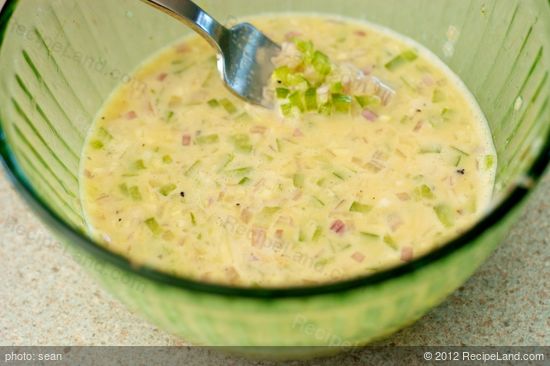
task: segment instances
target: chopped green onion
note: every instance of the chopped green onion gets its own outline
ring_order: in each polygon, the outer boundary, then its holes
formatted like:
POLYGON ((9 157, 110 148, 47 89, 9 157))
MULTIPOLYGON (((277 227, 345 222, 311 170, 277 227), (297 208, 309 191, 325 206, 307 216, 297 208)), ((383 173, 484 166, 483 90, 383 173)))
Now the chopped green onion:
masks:
POLYGON ((216 99, 212 99, 207 102, 207 103, 210 107, 215 108, 219 107, 220 106, 220 102, 216 99))
POLYGON ((172 163, 173 161, 172 157, 169 155, 164 155, 162 159, 163 163, 168 164, 172 163))
POLYGON ((238 152, 245 153, 249 153, 253 150, 253 146, 250 142, 250 136, 245 134, 238 134, 231 137, 231 140, 235 147, 235 148, 238 152))
POLYGON ((225 158, 223 162, 218 170, 218 172, 220 172, 226 168, 235 158, 236 157, 232 154, 228 154, 225 158))
POLYGON ((311 240, 313 241, 317 241, 321 236, 323 231, 321 227, 322 226, 317 226, 312 236, 311 240))
POLYGON ((246 185, 251 181, 250 178, 246 177, 242 178, 238 183, 238 185, 246 185))
POLYGON ((99 150, 103 148, 104 146, 103 142, 99 140, 94 140, 90 142, 93 149, 99 150))
POLYGON ((492 168, 494 164, 495 158, 493 155, 486 155, 484 159, 485 164, 485 168, 488 170, 492 168))
POLYGON ((398 55, 391 60, 387 63, 385 64, 385 68, 391 71, 393 71, 407 63, 411 62, 416 60, 418 56, 416 52, 413 50, 407 50, 398 55))
POLYGON ((435 89, 433 92, 432 101, 434 103, 440 103, 444 101, 445 101, 446 97, 444 92, 443 91, 439 89, 435 89))
POLYGON ((384 243, 385 243, 391 248, 395 250, 399 249, 398 248, 398 246, 394 238, 389 235, 385 235, 383 238, 384 243))
POLYGON ((175 114, 173 111, 169 111, 167 114, 166 119, 167 123, 168 121, 169 123, 174 116, 175 114))
POLYGON ((162 186, 159 191, 163 196, 167 196, 176 189, 176 185, 172 184, 167 184, 169 185, 162 186))
POLYGON ((367 213, 372 210, 372 206, 365 204, 359 203, 361 202, 354 201, 350 207, 349 210, 351 212, 363 213, 367 213))
POLYGON ((238 168, 227 172, 236 175, 238 175, 243 176, 241 175, 246 175, 252 171, 254 169, 251 167, 241 167, 243 168, 238 168))
POLYGON ((119 188, 122 194, 126 196, 130 195, 129 194, 129 192, 128 187, 126 183, 123 183, 119 185, 119 188))
POLYGON ((352 97, 347 95, 341 94, 333 94, 332 97, 332 101, 336 111, 339 112, 346 113, 350 111, 351 109, 352 101, 353 101, 352 97))
POLYGON ((448 228, 453 226, 454 224, 454 215, 452 210, 449 205, 441 204, 434 207, 434 210, 439 220, 444 226, 448 228))
POLYGON ((317 197, 315 196, 313 196, 313 198, 316 202, 320 204, 320 206, 324 207, 325 205, 325 203, 317 197))
POLYGON ((305 93, 305 97, 304 95, 305 100, 306 110, 309 111, 317 110, 318 106, 317 101, 317 89, 315 88, 309 88, 305 93))
POLYGON ((224 98, 219 101, 219 102, 227 112, 227 113, 231 114, 235 114, 237 112, 237 108, 229 99, 225 98, 224 98))
POLYGON ((293 184, 296 188, 300 188, 300 189, 304 187, 305 179, 304 175, 302 174, 295 174, 293 177, 293 184))
POLYGON ((454 116, 455 112, 454 110, 448 108, 444 108, 441 112, 441 117, 446 120, 448 120, 454 116))
POLYGON ((159 234, 163 231, 162 230, 155 218, 150 218, 146 220, 145 219, 145 223, 150 230, 154 235, 158 235, 159 234))
POLYGON ((195 143, 198 145, 214 144, 215 143, 219 142, 219 136, 216 134, 212 134, 210 135, 203 135, 199 136, 195 139, 195 143))
POLYGON ((283 99, 287 98, 290 93, 290 90, 286 88, 276 88, 276 95, 278 99, 283 99))
POLYGON ((133 186, 128 189, 128 193, 129 192, 131 198, 135 201, 140 201, 142 198, 139 188, 137 186, 133 186))
POLYGON ((196 222, 197 224, 195 216, 192 211, 191 213, 190 211, 190 217, 192 225, 196 226, 196 222))
POLYGON ((434 146, 426 146, 421 148, 419 152, 421 153, 419 154, 437 154, 441 153, 442 149, 441 146, 437 145, 432 145, 434 146))
POLYGON ((98 136, 99 138, 105 140, 110 141, 114 138, 113 137, 104 127, 100 127, 98 131, 98 136))
POLYGON ((346 179, 345 175, 340 172, 332 172, 332 174, 336 177, 341 180, 346 180, 346 179))
POLYGON ((465 156, 471 156, 468 153, 454 146, 450 146, 450 148, 456 151, 462 155, 465 156))

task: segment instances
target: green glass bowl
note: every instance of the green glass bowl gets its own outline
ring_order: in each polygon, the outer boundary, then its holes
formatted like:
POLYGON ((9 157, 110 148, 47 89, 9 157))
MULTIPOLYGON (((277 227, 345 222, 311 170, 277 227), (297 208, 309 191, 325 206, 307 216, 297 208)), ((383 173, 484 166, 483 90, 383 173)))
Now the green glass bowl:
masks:
POLYGON ((394 29, 422 43, 438 55, 461 77, 477 99, 490 123, 499 161, 493 211, 462 236, 429 254, 399 267, 366 277, 320 286, 269 289, 220 286, 175 277, 150 268, 134 268, 127 259, 111 252, 90 240, 86 234, 79 194, 78 170, 84 139, 94 116, 118 84, 135 82, 130 75, 140 63, 164 46, 177 40, 188 32, 184 26, 136 0, 48 0, 8 0, 0 16, 0 152, 5 166, 18 190, 27 200, 34 210, 75 256, 106 288, 131 308, 162 328, 194 344, 245 346, 277 345, 282 346, 343 346, 364 344, 388 335, 415 321, 461 285, 492 252, 517 218, 528 194, 548 166, 550 147, 550 6, 548 0, 439 0, 316 0, 284 1, 208 0, 198 2, 221 21, 227 22, 235 16, 295 11, 334 14, 371 21, 394 29))

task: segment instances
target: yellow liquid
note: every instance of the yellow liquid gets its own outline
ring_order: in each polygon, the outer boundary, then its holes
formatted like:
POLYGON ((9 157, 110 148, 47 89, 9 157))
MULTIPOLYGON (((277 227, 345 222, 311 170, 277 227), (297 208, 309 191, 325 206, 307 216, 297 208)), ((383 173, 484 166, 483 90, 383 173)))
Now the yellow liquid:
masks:
POLYGON ((466 230, 487 211, 492 193, 496 160, 489 129, 476 103, 455 75, 425 49, 390 32, 369 25, 316 16, 259 16, 251 21, 280 44, 290 32, 312 42, 336 63, 350 62, 394 87, 397 92, 389 104, 373 107, 378 119, 369 122, 358 110, 330 115, 306 114, 296 118, 283 118, 279 112, 249 105, 232 96, 222 84, 216 71, 214 51, 196 35, 165 51, 144 66, 133 77, 145 88, 122 86, 107 103, 91 131, 82 162, 82 195, 91 232, 110 249, 126 256, 139 265, 149 265, 173 274, 211 282, 239 285, 282 286, 330 282, 375 272, 420 256, 466 230), (397 55, 414 47, 419 58, 391 70, 384 66, 397 55))

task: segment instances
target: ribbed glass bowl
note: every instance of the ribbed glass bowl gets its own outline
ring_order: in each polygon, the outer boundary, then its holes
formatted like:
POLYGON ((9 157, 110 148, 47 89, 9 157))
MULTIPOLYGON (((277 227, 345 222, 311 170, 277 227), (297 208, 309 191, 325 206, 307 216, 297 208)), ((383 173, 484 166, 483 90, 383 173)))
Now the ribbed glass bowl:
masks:
POLYGON ((364 344, 388 335, 415 321, 463 283, 493 251, 517 217, 528 194, 547 166, 549 157, 550 99, 550 6, 548 0, 357 0, 335 1, 331 0, 271 1, 222 0, 198 1, 202 6, 221 21, 228 21, 235 16, 295 11, 335 14, 371 21, 394 29, 422 43, 438 55, 461 77, 477 99, 488 119, 498 154, 498 168, 494 210, 467 233, 430 254, 397 268, 363 278, 323 286, 276 289, 252 289, 218 286, 175 277, 147 268, 133 268, 125 258, 112 253, 90 240, 86 234, 79 194, 79 162, 85 137, 95 115, 111 92, 121 83, 132 83, 131 73, 142 61, 189 32, 182 25, 136 0, 26 0, 22 1, 8 0, 0 16, 0 152, 5 165, 19 191, 31 205, 36 213, 71 251, 79 262, 93 274, 106 288, 131 308, 162 328, 194 344, 247 346, 254 345, 332 345, 339 346, 364 344))

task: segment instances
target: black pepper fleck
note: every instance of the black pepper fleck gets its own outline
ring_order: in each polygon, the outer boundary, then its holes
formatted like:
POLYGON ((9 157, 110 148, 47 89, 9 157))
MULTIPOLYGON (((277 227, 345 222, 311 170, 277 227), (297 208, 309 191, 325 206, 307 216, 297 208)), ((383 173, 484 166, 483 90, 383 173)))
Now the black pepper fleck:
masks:
POLYGON ((185 192, 181 191, 183 192, 180 192, 180 196, 183 197, 185 197, 185 192))
POLYGON ((456 172, 461 175, 464 175, 465 173, 465 169, 458 169, 456 172))

